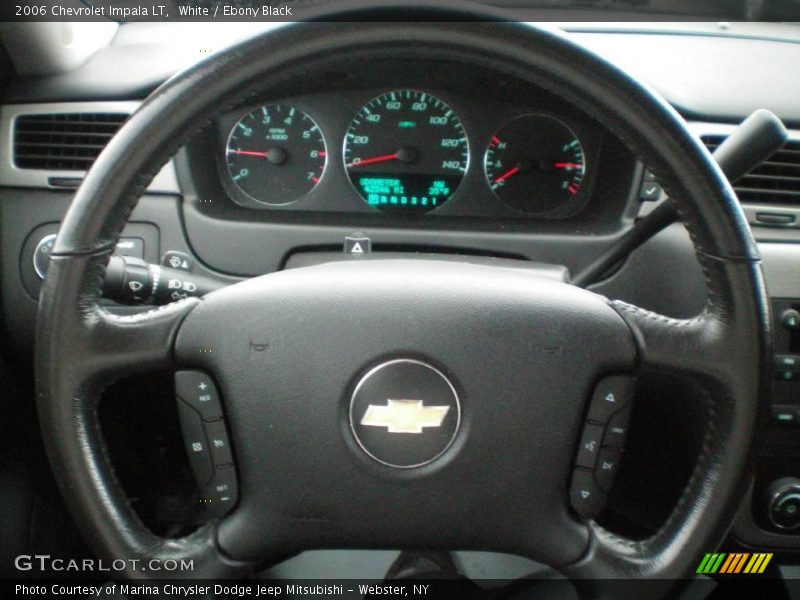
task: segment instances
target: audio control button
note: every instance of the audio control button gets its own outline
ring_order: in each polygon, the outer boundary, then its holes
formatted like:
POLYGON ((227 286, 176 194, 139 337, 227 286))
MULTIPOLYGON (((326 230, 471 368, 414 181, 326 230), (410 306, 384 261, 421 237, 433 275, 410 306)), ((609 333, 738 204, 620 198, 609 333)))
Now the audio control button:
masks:
POLYGON ((587 518, 592 518, 598 515, 601 511, 605 503, 606 498, 605 494, 600 488, 595 480, 592 471, 577 468, 573 472, 572 480, 570 490, 570 499, 573 509, 581 516, 587 518))
POLYGON ((175 372, 175 387, 177 396, 195 409, 200 415, 204 421, 214 421, 222 418, 222 408, 219 393, 213 381, 209 375, 201 371, 188 370, 175 372))
POLYGON ((595 388, 591 400, 587 420, 595 423, 606 424, 611 416, 629 403, 633 395, 634 379, 626 375, 607 376, 599 381, 595 388))
POLYGON ((205 486, 212 477, 214 470, 212 464, 211 452, 200 416, 195 410, 183 401, 177 400, 179 418, 183 436, 186 453, 191 467, 196 479, 201 486, 205 486))

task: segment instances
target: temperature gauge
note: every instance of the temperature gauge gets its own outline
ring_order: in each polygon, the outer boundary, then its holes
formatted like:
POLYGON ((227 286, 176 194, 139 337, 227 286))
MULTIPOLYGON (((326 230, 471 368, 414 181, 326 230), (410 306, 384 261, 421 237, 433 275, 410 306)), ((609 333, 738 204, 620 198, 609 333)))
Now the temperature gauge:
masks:
POLYGON ((539 213, 551 211, 567 203, 580 193, 586 171, 586 163, 583 147, 578 137, 569 127, 559 120, 545 115, 523 115, 509 122, 492 137, 484 161, 486 175, 491 188, 500 199, 515 209, 529 213, 539 213))

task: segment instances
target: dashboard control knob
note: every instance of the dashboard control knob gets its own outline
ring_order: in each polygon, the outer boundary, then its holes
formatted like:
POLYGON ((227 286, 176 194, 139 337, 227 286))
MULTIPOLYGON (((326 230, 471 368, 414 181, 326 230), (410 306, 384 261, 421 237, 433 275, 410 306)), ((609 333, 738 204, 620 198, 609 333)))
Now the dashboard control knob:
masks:
POLYGON ((767 490, 767 515, 770 521, 776 528, 786 530, 793 530, 800 527, 800 479, 792 477, 787 477, 774 481, 767 490))
POLYGON ((33 266, 37 276, 42 280, 44 279, 47 273, 51 253, 56 240, 56 234, 49 234, 41 239, 38 243, 33 254, 33 266))
POLYGON ((800 311, 793 309, 788 309, 782 313, 781 318, 781 322, 784 328, 791 331, 795 331, 800 330, 800 311))

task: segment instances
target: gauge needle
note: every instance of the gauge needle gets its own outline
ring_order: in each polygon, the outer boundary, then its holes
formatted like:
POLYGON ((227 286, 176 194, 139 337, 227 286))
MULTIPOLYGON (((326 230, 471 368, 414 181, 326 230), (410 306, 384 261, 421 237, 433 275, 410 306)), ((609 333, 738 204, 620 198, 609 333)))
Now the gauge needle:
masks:
POLYGON ((348 168, 356 166, 363 166, 371 164, 386 162, 400 159, 399 152, 396 153, 374 157, 355 161, 347 165, 348 168))
POLYGON ((578 169, 583 167, 583 163, 555 163, 555 168, 560 169, 578 169))
POLYGON ((243 156, 249 156, 253 157, 264 158, 274 165, 282 165, 287 159, 288 155, 286 151, 279 147, 269 149, 268 151, 249 151, 237 149, 235 150, 230 150, 230 153, 243 156))
POLYGON ((263 158, 268 158, 268 152, 253 151, 237 150, 229 150, 229 153, 232 154, 246 156, 251 156, 263 158))
POLYGON ((518 167, 514 167, 502 175, 495 179, 495 183, 499 183, 520 172, 520 168, 518 167))

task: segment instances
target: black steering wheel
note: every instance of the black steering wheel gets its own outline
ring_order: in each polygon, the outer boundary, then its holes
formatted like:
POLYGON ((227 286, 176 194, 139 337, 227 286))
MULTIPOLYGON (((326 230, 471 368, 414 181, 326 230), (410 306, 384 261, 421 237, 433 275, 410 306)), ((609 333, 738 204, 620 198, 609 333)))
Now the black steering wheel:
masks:
POLYGON ((61 227, 41 295, 36 346, 37 405, 52 467, 72 512, 99 554, 116 558, 194 559, 193 577, 236 577, 303 548, 350 547, 492 549, 517 553, 551 565, 572 579, 647 578, 679 579, 690 574, 699 555, 715 547, 725 535, 747 485, 747 467, 768 360, 768 310, 757 248, 729 182, 673 109, 629 76, 559 34, 520 23, 469 23, 482 15, 428 7, 421 14, 452 22, 363 22, 368 12, 339 23, 316 22, 284 26, 237 45, 175 76, 152 94, 112 140, 84 180, 61 227), (257 94, 279 94, 282 86, 341 62, 343 56, 353 65, 400 58, 422 61, 451 61, 541 86, 564 98, 607 127, 656 172, 689 231, 707 281, 708 303, 695 319, 675 320, 565 284, 541 280, 515 269, 414 260, 344 262, 271 274, 134 316, 113 316, 98 305, 104 269, 128 216, 152 177, 177 149, 222 112, 257 94), (102 389, 132 373, 181 368, 203 368, 219 383, 236 457, 241 498, 233 512, 180 539, 159 539, 140 522, 116 479, 97 420, 96 407, 102 389), (708 408, 702 452, 682 496, 661 530, 645 541, 626 540, 573 513, 568 502, 574 454, 592 387, 605 374, 672 373, 695 385, 708 408), (351 429, 348 412, 354 387, 381 364, 396 361, 434 366, 427 374, 411 370, 390 376, 395 391, 405 385, 418 394, 447 382, 458 404, 453 438, 433 461, 411 468, 396 468, 370 458, 351 429), (254 339, 269 345, 266 353, 249 351, 254 339))

